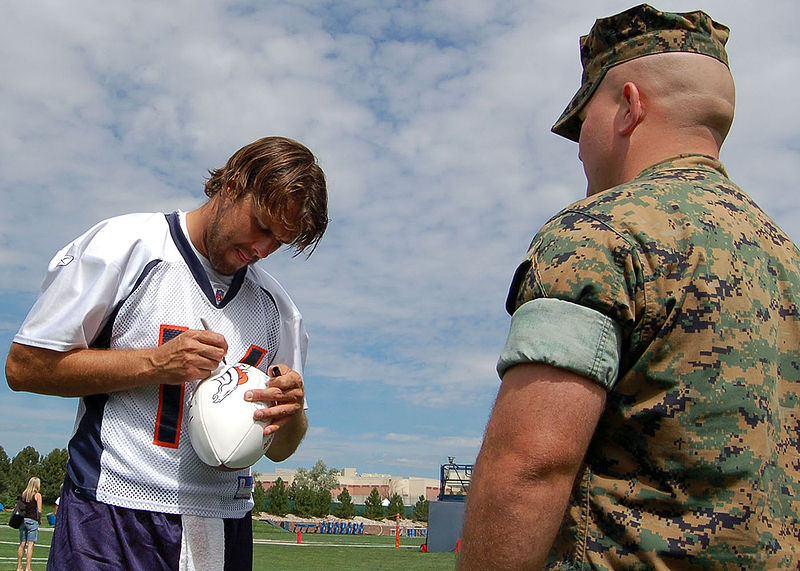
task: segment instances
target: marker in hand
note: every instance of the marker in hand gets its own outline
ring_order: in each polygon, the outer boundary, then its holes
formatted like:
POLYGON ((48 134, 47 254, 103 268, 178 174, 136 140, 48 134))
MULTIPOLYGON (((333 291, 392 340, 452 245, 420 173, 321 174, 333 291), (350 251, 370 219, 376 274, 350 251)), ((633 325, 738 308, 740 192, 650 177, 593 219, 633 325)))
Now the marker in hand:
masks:
MULTIPOLYGON (((277 365, 273 366, 269 369, 272 379, 281 375, 280 369, 277 365)), ((272 401, 272 404, 269 406, 277 406, 279 403, 276 401, 272 401)))
MULTIPOLYGON (((211 331, 211 329, 208 324, 204 317, 200 317, 200 320, 205 330, 211 331)), ((223 356, 222 360, 222 364, 226 366, 227 366, 227 363, 224 356, 223 356)))

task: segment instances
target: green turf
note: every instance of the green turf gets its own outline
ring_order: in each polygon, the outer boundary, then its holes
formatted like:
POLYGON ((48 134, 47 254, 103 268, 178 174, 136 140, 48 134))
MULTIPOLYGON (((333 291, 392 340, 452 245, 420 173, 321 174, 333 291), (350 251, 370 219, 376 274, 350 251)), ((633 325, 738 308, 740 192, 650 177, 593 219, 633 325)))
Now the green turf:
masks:
POLYGON ((455 562, 455 553, 422 553, 419 548, 425 539, 401 537, 400 548, 395 548, 395 540, 392 536, 304 534, 298 546, 296 534, 279 530, 264 522, 254 521, 254 570, 277 570, 372 569, 402 569, 403 571, 453 569, 455 562), (259 541, 282 542, 264 544, 259 541))
MULTIPOLYGON (((401 537, 400 548, 395 548, 395 539, 390 536, 303 534, 301 545, 297 544, 297 534, 280 530, 264 522, 254 521, 254 571, 281 570, 326 570, 347 569, 421 571, 445 569, 452 570, 455 564, 455 553, 422 553, 419 548, 424 539, 401 537)), ((1 512, 0 517, 0 570, 16 569, 16 555, 19 538, 18 531, 6 525, 11 512, 1 512)), ((52 528, 44 517, 34 552, 33 568, 44 569, 52 536, 52 528)), ((45 506, 45 513, 52 511, 52 507, 45 506)))

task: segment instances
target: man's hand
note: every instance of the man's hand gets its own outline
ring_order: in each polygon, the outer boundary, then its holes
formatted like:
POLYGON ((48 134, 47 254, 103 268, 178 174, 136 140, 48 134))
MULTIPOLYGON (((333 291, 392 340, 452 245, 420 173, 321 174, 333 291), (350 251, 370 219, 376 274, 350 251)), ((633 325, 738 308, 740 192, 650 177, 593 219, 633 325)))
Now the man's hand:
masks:
POLYGON ((228 346, 224 336, 215 332, 204 330, 187 330, 161 345, 154 348, 145 350, 154 372, 158 374, 160 384, 177 384, 206 378, 217 368, 227 352, 228 346))
POLYGON ((272 422, 264 428, 264 436, 275 433, 295 415, 303 410, 304 404, 304 389, 303 380, 300 374, 284 365, 282 366, 276 365, 270 367, 270 377, 268 389, 257 389, 249 391, 244 395, 246 400, 255 402, 274 403, 269 408, 259 409, 254 414, 255 420, 267 420, 272 422))
POLYGON ((291 455, 300 443, 307 429, 307 422, 304 411, 305 396, 303 379, 301 375, 286 365, 274 365, 269 367, 270 377, 269 386, 265 389, 256 389, 249 391, 245 394, 245 399, 252 402, 272 403, 270 407, 257 410, 254 414, 254 419, 270 422, 263 431, 265 435, 274 434, 274 440, 267 452, 267 456, 274 461, 280 461, 291 455))

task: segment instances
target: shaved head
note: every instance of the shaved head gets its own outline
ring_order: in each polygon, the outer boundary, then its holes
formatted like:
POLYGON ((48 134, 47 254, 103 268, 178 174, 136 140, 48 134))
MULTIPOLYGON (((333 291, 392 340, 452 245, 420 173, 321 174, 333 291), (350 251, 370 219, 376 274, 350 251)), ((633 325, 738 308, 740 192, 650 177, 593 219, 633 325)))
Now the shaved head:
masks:
POLYGON ((619 94, 627 81, 638 85, 647 114, 663 128, 670 128, 681 132, 696 131, 698 136, 704 132, 711 135, 720 146, 729 131, 733 120, 735 101, 735 87, 730 71, 726 65, 714 58, 700 54, 681 52, 672 52, 646 56, 629 61, 610 69, 600 88, 609 89, 619 94))
POLYGON ((579 113, 582 123, 579 135, 579 152, 587 179, 587 196, 631 180, 643 169, 669 157, 687 153, 698 153, 716 157, 733 121, 735 98, 734 82, 728 67, 717 59, 701 54, 681 52, 671 52, 644 56, 615 66, 609 70, 595 92, 579 113))

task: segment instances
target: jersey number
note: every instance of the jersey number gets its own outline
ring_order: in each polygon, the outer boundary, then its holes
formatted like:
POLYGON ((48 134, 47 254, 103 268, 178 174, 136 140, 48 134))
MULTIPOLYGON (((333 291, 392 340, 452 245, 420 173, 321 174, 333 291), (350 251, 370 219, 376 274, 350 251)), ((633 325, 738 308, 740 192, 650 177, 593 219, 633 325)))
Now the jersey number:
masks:
MULTIPOLYGON (((175 385, 162 384, 159 388, 159 401, 153 443, 158 446, 173 448, 178 448, 184 407, 185 384, 175 385)), ((245 356, 240 362, 256 366, 262 361, 268 351, 255 345, 251 345, 245 356)), ((188 330, 188 327, 161 325, 159 339, 159 346, 174 338, 184 331, 188 330)))
MULTIPOLYGON (((176 385, 161 384, 159 388, 159 404, 157 413, 154 437, 153 443, 158 446, 173 448, 178 448, 184 405, 184 394, 185 388, 184 384, 176 385)), ((174 338, 189 328, 182 327, 162 325, 159 336, 159 346, 174 338)))

